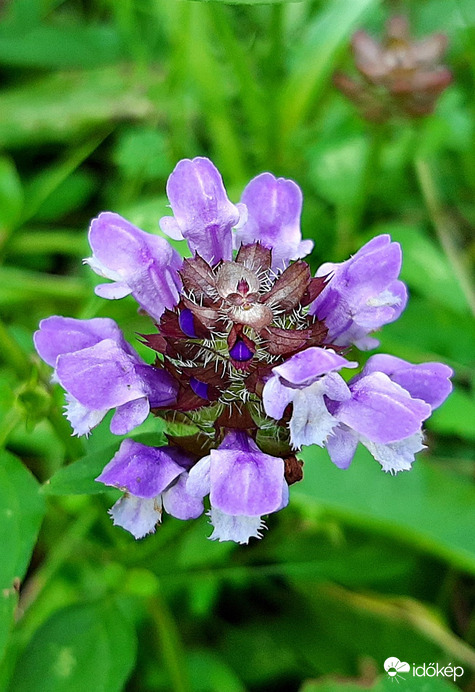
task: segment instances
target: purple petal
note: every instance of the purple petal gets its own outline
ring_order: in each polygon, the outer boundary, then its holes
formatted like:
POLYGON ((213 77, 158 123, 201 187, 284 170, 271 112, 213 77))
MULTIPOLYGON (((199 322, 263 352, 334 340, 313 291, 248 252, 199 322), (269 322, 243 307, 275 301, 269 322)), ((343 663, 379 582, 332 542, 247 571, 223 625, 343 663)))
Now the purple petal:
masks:
POLYGON ((279 508, 282 500, 282 488, 284 481, 284 464, 282 459, 270 456, 259 451, 252 452, 219 449, 210 451, 211 460, 210 477, 211 488, 210 493, 210 504, 228 514, 251 516, 258 516, 275 511, 279 508))
POLYGON ((197 379, 191 376, 190 380, 190 384, 191 388, 196 395, 203 399, 208 400, 208 384, 197 379))
POLYGON ((157 524, 161 521, 161 501, 160 497, 148 499, 125 495, 117 501, 109 511, 113 519, 114 525, 120 526, 131 533, 137 540, 149 534, 154 532, 157 524))
POLYGON ((232 228, 238 223, 240 215, 239 209, 229 201, 220 173, 209 159, 198 157, 191 160, 185 159, 179 162, 170 176, 167 185, 167 193, 175 218, 165 217, 160 220, 160 225, 164 233, 171 230, 176 238, 178 228, 187 241, 191 251, 199 254, 208 262, 214 264, 221 260, 232 260, 232 228))
POLYGON ((146 446, 127 438, 122 443, 118 451, 96 480, 110 486, 116 487, 138 497, 151 499, 157 496, 171 484, 178 476, 184 472, 183 467, 175 460, 181 454, 177 448, 167 447, 156 448, 146 446))
POLYGON ((363 376, 377 371, 385 373, 392 380, 408 391, 413 398, 421 399, 432 406, 433 410, 443 403, 452 390, 452 384, 449 379, 453 374, 452 369, 444 364, 433 362, 424 363, 416 365, 409 363, 405 360, 384 354, 378 354, 371 357, 367 362, 361 374, 363 376))
POLYGON ((197 338, 197 333, 196 333, 194 317, 192 312, 189 308, 185 308, 180 311, 179 318, 179 325, 184 334, 192 338, 197 338))
POLYGON ((385 444, 395 442, 419 432, 423 421, 430 415, 431 410, 429 405, 418 399, 412 399, 409 393, 382 373, 376 372, 361 378, 350 384, 353 399, 341 402, 334 413, 335 417, 345 424, 373 442, 385 444))
POLYGON ((143 397, 126 403, 118 407, 110 423, 110 429, 113 434, 118 435, 125 435, 145 421, 150 411, 150 405, 147 397, 143 397))
POLYGON ((286 267, 290 261, 303 257, 312 251, 313 241, 302 241, 300 227, 300 219, 302 204, 302 194, 300 189, 293 181, 282 178, 276 179, 271 173, 264 173, 251 180, 244 190, 241 201, 247 208, 247 219, 236 231, 235 237, 237 246, 258 242, 272 250, 272 267, 280 269, 286 267))
POLYGON ((230 349, 229 354, 232 359, 239 362, 245 362, 251 360, 253 357, 253 353, 248 347, 242 339, 238 339, 232 348, 230 349))
POLYGON ((210 468, 211 458, 209 455, 199 460, 189 471, 186 485, 186 489, 189 494, 200 499, 201 499, 210 492, 210 468))
POLYGON ((202 514, 204 509, 202 499, 190 494, 187 490, 187 475, 186 472, 180 475, 176 482, 169 487, 163 494, 163 504, 164 508, 168 514, 182 520, 186 520, 196 518, 202 514))
POLYGON ((251 537, 262 538, 262 531, 266 527, 260 516, 235 516, 227 514, 214 507, 209 511, 210 522, 214 528, 213 532, 209 538, 212 540, 217 540, 221 542, 228 541, 233 541, 240 544, 248 544, 251 537))
POLYGON ((348 361, 330 349, 325 349, 318 347, 311 347, 293 356, 282 364, 272 369, 273 373, 277 373, 280 377, 295 385, 306 386, 312 383, 321 376, 331 371, 339 370, 344 367, 351 368, 357 367, 357 363, 348 361))
POLYGON ((165 370, 151 366, 142 362, 135 363, 135 373, 141 380, 143 384, 143 389, 149 399, 150 407, 155 408, 165 407, 175 402, 177 393, 178 387, 175 381, 165 370))
POLYGON ((181 282, 178 273, 183 260, 165 239, 142 231, 115 213, 105 212, 92 221, 89 233, 89 240, 93 253, 93 257, 85 260, 96 273, 117 282, 115 288, 104 285, 96 287, 96 293, 106 298, 119 298, 131 293, 143 309, 156 319, 160 318, 165 308, 172 309, 178 301, 181 282))
POLYGON ((133 289, 126 283, 119 281, 114 282, 116 283, 108 284, 101 284, 96 286, 94 290, 96 295, 102 298, 110 300, 114 300, 121 299, 131 294, 133 289))
POLYGON ((55 367, 57 357, 62 354, 71 353, 92 346, 105 339, 111 339, 130 353, 135 353, 132 348, 126 342, 119 327, 111 318, 96 318, 88 320, 82 320, 58 316, 53 316, 40 321, 39 330, 34 333, 35 348, 42 359, 51 366, 55 367))
POLYGON ((389 235, 382 235, 373 239, 357 252, 352 258, 340 264, 325 264, 317 271, 317 276, 331 275, 324 289, 311 306, 311 313, 324 320, 328 330, 328 341, 339 346, 347 346, 353 343, 362 348, 374 347, 375 341, 367 339, 368 333, 398 318, 405 307, 407 300, 407 292, 404 284, 397 279, 401 266, 401 249, 398 243, 392 243, 389 235))
POLYGON ((69 354, 59 355, 57 363, 57 373, 60 384, 81 403, 91 409, 99 409, 112 408, 136 399, 143 397, 145 393, 142 379, 135 374, 135 361, 121 349, 110 339, 106 339, 91 347, 69 354))
POLYGON ((351 392, 347 384, 337 372, 330 372, 322 378, 324 385, 324 390, 326 399, 330 399, 335 402, 345 401, 351 399, 351 392))
POLYGON ((295 392, 295 390, 282 384, 279 376, 275 373, 265 384, 263 390, 263 402, 265 411, 268 415, 277 420, 281 419, 287 406, 293 399, 295 392))
POLYGON ((345 469, 349 467, 353 459, 358 443, 358 435, 349 428, 343 425, 339 425, 326 440, 326 447, 332 462, 341 469, 345 469))

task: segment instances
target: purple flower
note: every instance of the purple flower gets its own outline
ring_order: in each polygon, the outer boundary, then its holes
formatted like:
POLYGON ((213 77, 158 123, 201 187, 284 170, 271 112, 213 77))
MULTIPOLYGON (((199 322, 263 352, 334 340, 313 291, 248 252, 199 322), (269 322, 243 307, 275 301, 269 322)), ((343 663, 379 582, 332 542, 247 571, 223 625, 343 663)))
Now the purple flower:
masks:
POLYGON ((148 414, 151 406, 171 404, 175 401, 177 388, 169 374, 146 364, 125 340, 119 328, 113 320, 100 318, 83 320, 55 316, 42 321, 34 337, 35 346, 40 356, 49 364, 55 367, 55 378, 67 392, 67 416, 76 435, 86 434, 101 421, 110 409, 117 408, 111 422, 111 431, 116 434, 125 434, 144 421, 148 414))
POLYGON ((437 363, 413 365, 395 357, 380 354, 369 359, 363 371, 349 382, 351 399, 341 402, 331 402, 329 406, 333 414, 341 423, 327 440, 327 448, 333 462, 341 468, 346 468, 351 464, 358 442, 362 443, 382 466, 383 470, 393 473, 410 469, 416 453, 424 448, 423 441, 422 424, 434 408, 441 404, 452 390, 448 377, 453 373, 447 366, 437 363))
POLYGON ((105 211, 92 221, 89 232, 89 241, 94 255, 84 261, 99 275, 114 281, 114 284, 100 284, 94 290, 98 296, 109 299, 119 299, 131 294, 148 314, 158 320, 166 308, 171 309, 178 303, 181 284, 178 273, 183 260, 165 239, 140 230, 117 214, 105 211))
POLYGON ((197 253, 208 262, 215 265, 219 260, 232 260, 232 228, 238 224, 242 210, 229 201, 220 173, 209 159, 198 157, 193 159, 184 159, 179 162, 170 176, 167 185, 167 193, 174 216, 161 217, 160 224, 161 229, 174 239, 186 239, 192 253, 197 253))
POLYGON ((271 173, 264 173, 251 180, 244 190, 240 201, 247 207, 247 220, 237 228, 235 236, 235 244, 238 249, 241 244, 248 244, 258 242, 272 250, 272 269, 283 269, 293 260, 301 258, 310 253, 314 244, 311 240, 302 240, 300 228, 300 218, 302 206, 302 194, 300 189, 294 181, 281 178, 275 178, 271 173))
POLYGON ((261 538, 264 516, 287 506, 290 485, 302 479, 302 463, 294 452, 307 444, 325 445, 334 464, 347 469, 360 441, 388 472, 410 469, 415 453, 423 449, 423 423, 451 392, 451 369, 439 362, 414 365, 389 355, 376 355, 347 383, 339 371, 358 366, 341 354, 351 343, 364 350, 378 343, 369 334, 397 318, 406 305, 406 288, 398 278, 401 266, 401 248, 386 235, 377 236, 346 262, 321 266, 315 278, 303 258, 314 242, 302 240, 300 231, 301 193, 295 182, 264 173, 250 181, 238 206, 229 201, 220 174, 207 158, 180 161, 169 178, 167 189, 173 215, 161 218, 160 225, 170 236, 187 241, 193 256, 183 261, 165 239, 143 232, 114 213, 104 213, 92 222, 89 237, 94 255, 87 261, 96 272, 114 281, 96 288, 97 295, 114 299, 131 294, 154 321, 151 334, 141 334, 144 344, 156 354, 152 366, 142 360, 112 319, 80 320, 55 316, 42 321, 34 339, 38 353, 54 370, 53 379, 66 389, 67 413, 75 434, 88 434, 112 408, 111 431, 122 436, 143 422, 150 411, 167 425, 168 447, 149 447, 128 439, 96 480, 125 491, 111 511, 113 521, 139 538, 154 531, 163 509, 179 519, 197 518, 203 511, 203 498, 209 494, 212 539, 248 543, 251 537, 261 538), (187 423, 186 437, 175 436, 170 421, 187 423))
POLYGON ((380 343, 367 334, 397 319, 404 309, 407 301, 407 292, 404 284, 397 279, 401 268, 401 249, 399 244, 392 242, 389 235, 380 235, 368 242, 350 259, 340 264, 327 263, 321 266, 317 272, 317 276, 329 275, 329 279, 324 289, 311 306, 311 312, 326 323, 328 330, 327 342, 344 347, 354 344, 364 351, 375 347, 380 343))
POLYGON ((117 501, 110 511, 114 522, 128 531, 137 539, 155 531, 156 524, 161 521, 162 507, 172 516, 184 520, 198 517, 203 511, 203 502, 190 494, 186 490, 187 471, 193 462, 192 458, 175 447, 163 447, 159 448, 149 447, 129 439, 123 441, 118 451, 96 480, 125 491, 125 495, 117 501))
POLYGON ((280 421, 286 408, 292 402, 293 408, 289 426, 291 441, 294 448, 300 448, 304 445, 317 444, 322 446, 330 433, 339 422, 329 411, 326 404, 328 398, 337 401, 342 401, 352 397, 348 387, 337 371, 344 367, 353 368, 358 364, 354 362, 350 362, 330 349, 311 347, 297 354, 272 370, 273 375, 265 384, 263 392, 263 402, 266 414, 280 421))
POLYGON ((240 543, 247 543, 251 537, 261 538, 260 532, 265 526, 261 517, 284 507, 288 501, 288 487, 284 477, 284 460, 263 453, 256 444, 245 432, 230 431, 217 449, 213 449, 208 456, 204 457, 190 470, 187 486, 188 493, 201 499, 209 493, 211 509, 209 514, 214 530, 210 538, 214 540, 225 541, 230 540, 240 543))

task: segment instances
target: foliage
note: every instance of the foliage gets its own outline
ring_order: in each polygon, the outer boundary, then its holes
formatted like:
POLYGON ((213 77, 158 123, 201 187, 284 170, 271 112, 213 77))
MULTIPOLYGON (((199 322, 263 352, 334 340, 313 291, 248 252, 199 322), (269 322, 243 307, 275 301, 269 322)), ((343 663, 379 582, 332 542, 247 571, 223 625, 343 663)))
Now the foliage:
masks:
MULTIPOLYGON (((466 672, 455 684, 447 678, 403 680, 398 690, 468 689, 475 665, 474 417, 475 407, 473 292, 469 281, 475 258, 474 143, 475 15, 469 0, 402 0, 397 7, 408 15, 416 37, 443 30, 450 37, 447 61, 454 74, 453 84, 441 97, 434 115, 415 122, 396 120, 370 127, 331 85, 336 68, 351 72, 350 35, 359 27, 380 35, 393 3, 374 0, 209 0, 84 1, 74 0, 16 0, 1 7, 0 66, 4 86, 0 97, 0 306, 3 318, 0 328, 0 503, 1 523, 0 690, 38 690, 221 692, 387 690, 392 683, 382 664, 391 655, 414 664, 460 665, 466 672), (402 319, 382 332, 381 349, 412 361, 441 360, 455 369, 455 392, 429 422, 428 448, 410 473, 390 478, 362 451, 348 471, 337 470, 319 448, 305 455, 305 480, 291 489, 290 507, 271 519, 266 537, 245 547, 206 541, 206 518, 190 524, 168 519, 156 534, 138 542, 111 524, 107 511, 117 494, 93 482, 119 445, 104 421, 87 442, 73 438, 62 414, 63 398, 33 350, 31 335, 39 320, 51 314, 118 317, 130 339, 149 328, 130 298, 107 304, 93 296, 93 274, 83 267, 88 220, 104 209, 116 210, 147 231, 159 232, 157 219, 166 212, 165 183, 178 158, 208 155, 223 173, 231 200, 252 176, 264 170, 295 179, 304 191, 303 236, 316 239, 315 261, 341 261, 376 233, 389 232, 404 250, 403 277, 412 295, 402 319)), ((163 434, 150 420, 138 434, 163 434)))

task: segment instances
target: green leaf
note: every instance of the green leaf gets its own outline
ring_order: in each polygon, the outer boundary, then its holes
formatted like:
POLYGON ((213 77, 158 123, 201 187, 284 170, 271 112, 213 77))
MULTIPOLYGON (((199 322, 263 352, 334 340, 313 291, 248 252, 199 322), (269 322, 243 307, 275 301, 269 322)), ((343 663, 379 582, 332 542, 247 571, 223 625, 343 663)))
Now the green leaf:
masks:
POLYGON ((83 26, 65 27, 37 26, 29 31, 12 32, 11 29, 0 32, 0 63, 13 66, 44 68, 91 68, 117 61, 121 56, 121 47, 118 34, 106 26, 83 26))
POLYGON ((116 66, 80 72, 59 72, 28 83, 13 87, 0 93, 0 145, 5 147, 20 146, 30 147, 37 142, 63 142, 70 145, 72 139, 97 130, 101 126, 108 128, 115 122, 125 119, 135 120, 156 114, 155 101, 148 96, 149 89, 156 89, 163 77, 151 70, 138 81, 134 73, 116 66))
POLYGON ((2 557, 0 564, 0 657, 3 653, 14 609, 17 603, 17 588, 27 569, 45 510, 44 500, 39 493, 39 484, 30 473, 16 457, 4 451, 0 455, 0 544, 2 548, 2 557))
MULTIPOLYGON (((59 182, 53 194, 46 196, 43 203, 39 205, 34 217, 36 223, 54 221, 85 205, 87 201, 97 189, 97 181, 93 175, 81 169, 78 169, 61 182, 59 182)), ((81 231, 81 237, 83 240, 85 234, 81 231)))
POLYGON ((79 692, 119 692, 124 689, 125 683, 134 665, 136 653, 135 632, 115 602, 72 605, 55 613, 37 631, 18 661, 11 684, 11 689, 17 692, 79 692))
POLYGON ((386 326, 380 335, 381 339, 381 347, 384 352, 394 353, 406 359, 415 361, 449 359, 451 365, 457 370, 459 375, 471 377, 473 364, 473 344, 475 340, 475 322, 468 318, 461 319, 460 315, 442 306, 415 295, 411 295, 407 306, 401 317, 395 322, 386 326))
POLYGON ((6 157, 0 157, 0 234, 11 231, 17 223, 20 217, 23 204, 23 192, 21 182, 15 166, 12 160, 6 157))
MULTIPOLYGON (((271 680, 304 674, 316 677, 323 675, 353 676, 358 665, 364 659, 374 661, 380 672, 384 673, 383 663, 388 657, 397 655, 401 660, 420 663, 437 661, 447 663, 462 660, 465 670, 472 669, 475 657, 473 650, 444 627, 430 611, 411 599, 354 592, 336 585, 316 582, 310 574, 308 580, 294 579, 286 582, 280 593, 273 593, 274 608, 266 609, 264 604, 254 601, 255 613, 236 624, 226 623, 225 635, 217 638, 218 647, 226 661, 239 672, 245 684, 251 688, 268 687, 272 690, 271 680), (453 656, 456 648, 459 655, 453 656)), ((268 597, 269 583, 267 583, 263 601, 268 597)), ((260 591, 256 582, 256 595, 260 591)), ((418 684, 424 679, 417 678, 418 684)))
POLYGON ((302 455, 305 461, 304 481, 293 491, 293 501, 300 500, 305 504, 327 512, 349 523, 412 545, 447 561, 451 564, 475 574, 475 516, 473 509, 475 502, 475 488, 433 467, 419 458, 410 472, 403 472, 394 477, 384 473, 376 462, 360 444, 350 469, 342 471, 331 463, 325 451, 315 447, 307 448, 302 455))
POLYGON ((129 128, 119 134, 119 138, 113 154, 113 161, 121 170, 124 177, 131 179, 146 180, 144 181, 166 178, 173 167, 173 163, 167 151, 167 142, 164 134, 155 128, 143 126, 138 126, 133 128, 129 128))
POLYGON ((102 471, 105 466, 112 458, 118 449, 120 440, 115 444, 89 454, 58 470, 42 487, 42 491, 48 495, 63 495, 96 494, 102 493, 108 490, 106 486, 94 480, 102 471))
POLYGON ((189 652, 187 659, 189 674, 192 684, 192 692, 228 692, 245 692, 245 689, 234 671, 220 658, 210 651, 205 649, 199 649, 201 650, 189 652))
POLYGON ((286 137, 300 127, 312 108, 313 103, 330 81, 330 77, 336 66, 337 59, 347 49, 351 33, 369 8, 377 4, 377 0, 335 0, 325 4, 322 12, 318 13, 304 35, 299 37, 293 63, 294 69, 282 91, 281 109, 282 134, 286 137))
POLYGON ((457 435, 468 440, 475 440, 475 399, 470 395, 459 389, 455 389, 445 403, 438 409, 434 412, 429 421, 430 429, 436 430, 441 433, 457 435))

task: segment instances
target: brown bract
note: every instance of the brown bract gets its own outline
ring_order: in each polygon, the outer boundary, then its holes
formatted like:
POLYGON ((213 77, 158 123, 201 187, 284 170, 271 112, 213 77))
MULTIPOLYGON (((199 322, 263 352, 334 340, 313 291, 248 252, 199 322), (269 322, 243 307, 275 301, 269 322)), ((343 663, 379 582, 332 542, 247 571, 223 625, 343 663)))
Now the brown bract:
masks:
POLYGON ((284 473, 286 481, 290 485, 303 479, 303 461, 299 459, 293 455, 284 458, 284 473))
POLYGON ((213 267, 198 255, 184 260, 180 273, 184 289, 181 300, 174 310, 166 310, 157 326, 159 333, 143 336, 144 342, 161 355, 154 365, 168 371, 177 382, 179 391, 176 404, 168 408, 178 412, 198 411, 213 404, 222 405, 215 424, 221 427, 258 429, 246 404, 250 397, 259 410, 263 383, 274 367, 295 353, 311 346, 324 344, 327 334, 326 326, 305 309, 324 288, 325 278, 312 278, 307 262, 298 259, 277 276, 271 270, 272 257, 269 249, 256 243, 241 246, 235 261, 221 261, 213 267))

